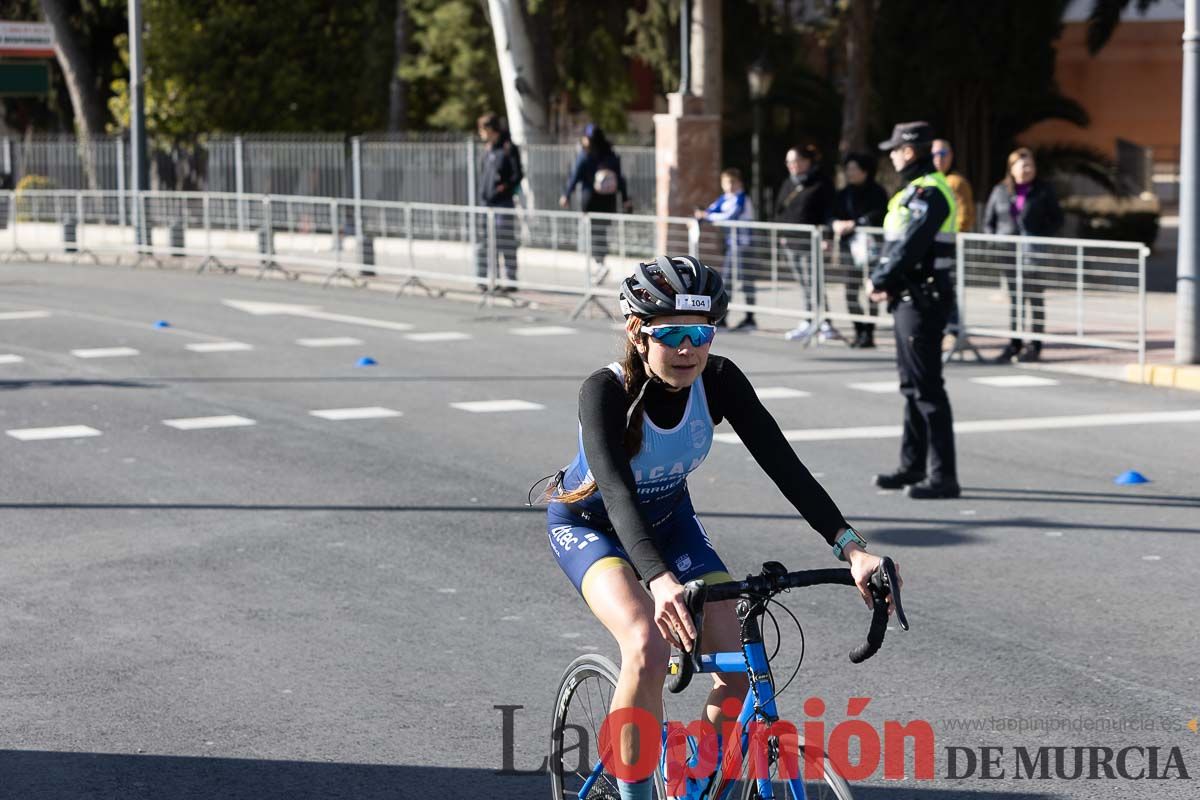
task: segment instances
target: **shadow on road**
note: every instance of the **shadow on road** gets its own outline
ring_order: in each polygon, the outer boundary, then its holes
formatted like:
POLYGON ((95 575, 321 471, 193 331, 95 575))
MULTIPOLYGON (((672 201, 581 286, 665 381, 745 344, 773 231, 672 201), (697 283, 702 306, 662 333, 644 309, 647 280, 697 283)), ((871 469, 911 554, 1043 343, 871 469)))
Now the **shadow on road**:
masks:
MULTIPOLYGON (((47 751, 0 751, 0 774, 3 796, 28 800, 160 800, 422 800, 433 797, 466 797, 493 800, 525 800, 549 795, 549 781, 545 775, 506 775, 480 769, 170 756, 51 752, 47 751)), ((860 800, 1048 800, 1053 795, 916 788, 910 784, 899 791, 897 787, 854 787, 854 797, 860 800)))
POLYGON ((149 383, 139 380, 96 380, 74 379, 36 379, 32 380, 0 380, 0 390, 13 390, 33 388, 92 388, 96 387, 117 388, 164 388, 164 384, 158 383, 149 383))

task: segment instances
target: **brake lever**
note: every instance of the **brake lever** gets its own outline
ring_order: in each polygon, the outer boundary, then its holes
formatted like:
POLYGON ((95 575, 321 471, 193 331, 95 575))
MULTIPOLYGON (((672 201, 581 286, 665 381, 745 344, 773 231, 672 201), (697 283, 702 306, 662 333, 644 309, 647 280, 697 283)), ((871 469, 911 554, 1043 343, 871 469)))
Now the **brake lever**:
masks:
POLYGON ((897 619, 903 631, 909 631, 909 626, 902 605, 900 593, 900 580, 893 560, 885 555, 882 559, 880 566, 872 576, 871 581, 873 593, 877 591, 884 600, 891 594, 895 614, 897 619))

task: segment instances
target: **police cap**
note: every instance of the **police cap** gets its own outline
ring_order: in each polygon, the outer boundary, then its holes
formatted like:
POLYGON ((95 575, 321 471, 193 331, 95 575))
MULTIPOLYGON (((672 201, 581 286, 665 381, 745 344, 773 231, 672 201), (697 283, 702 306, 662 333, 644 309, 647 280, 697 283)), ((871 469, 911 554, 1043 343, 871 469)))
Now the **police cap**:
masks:
POLYGON ((932 144, 934 137, 932 127, 926 121, 916 121, 895 124, 891 137, 886 141, 879 143, 880 151, 888 152, 904 145, 932 144))

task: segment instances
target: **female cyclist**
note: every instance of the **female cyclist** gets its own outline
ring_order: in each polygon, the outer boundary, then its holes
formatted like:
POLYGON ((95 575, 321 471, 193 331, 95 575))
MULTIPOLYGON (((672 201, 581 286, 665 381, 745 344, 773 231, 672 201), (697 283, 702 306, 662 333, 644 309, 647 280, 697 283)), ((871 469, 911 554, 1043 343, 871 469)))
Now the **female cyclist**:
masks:
MULTIPOLYGON (((662 721, 662 691, 672 644, 690 650, 696 634, 683 600, 683 583, 700 577, 711 583, 732 580, 693 509, 685 479, 708 455, 715 425, 726 418, 762 468, 805 519, 849 566, 869 607, 867 580, 881 560, 864 549, 865 542, 847 523, 834 502, 798 458, 745 376, 730 359, 708 354, 719 321, 726 313, 729 297, 720 274, 692 257, 659 258, 641 265, 622 283, 620 304, 626 320, 625 358, 591 374, 581 386, 579 405, 579 450, 573 462, 557 475, 549 491, 548 534, 555 558, 595 615, 617 641, 622 658, 611 710, 638 706, 662 721)), ((741 647, 733 601, 706 605, 703 638, 706 649, 730 651, 741 647)), ((728 697, 743 698, 748 688, 744 674, 714 674, 705 715, 721 731, 720 703, 728 697)), ((638 744, 633 726, 623 728, 620 745, 623 763, 637 763, 638 744)), ((650 798, 652 781, 617 783, 622 800, 650 798)))

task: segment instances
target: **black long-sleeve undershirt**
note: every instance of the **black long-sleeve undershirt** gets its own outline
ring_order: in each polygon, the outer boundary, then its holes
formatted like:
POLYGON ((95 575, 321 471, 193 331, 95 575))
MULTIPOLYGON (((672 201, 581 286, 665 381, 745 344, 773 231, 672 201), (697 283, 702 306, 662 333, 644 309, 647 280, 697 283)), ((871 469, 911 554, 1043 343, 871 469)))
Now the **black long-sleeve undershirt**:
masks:
MULTIPOLYGON (((636 482, 623 443, 629 399, 619 378, 607 367, 588 376, 580 390, 579 407, 584 453, 601 495, 608 518, 639 574, 647 582, 667 569, 651 535, 651 523, 638 500, 636 482)), ((702 376, 708 407, 715 426, 726 418, 757 462, 807 522, 832 545, 839 531, 849 526, 833 500, 802 463, 740 369, 726 357, 710 356, 702 376)), ((660 428, 671 429, 682 419, 690 390, 672 392, 656 381, 647 386, 643 406, 650 419, 660 428)))

